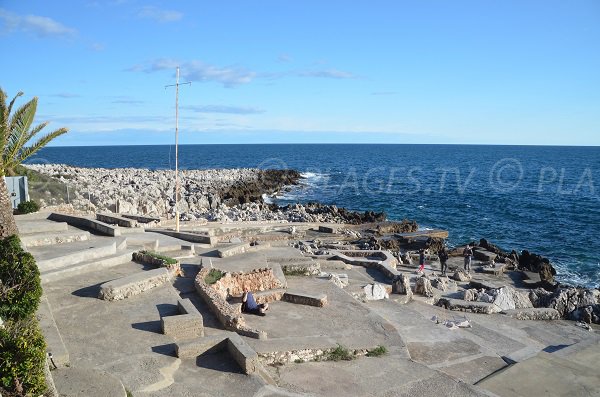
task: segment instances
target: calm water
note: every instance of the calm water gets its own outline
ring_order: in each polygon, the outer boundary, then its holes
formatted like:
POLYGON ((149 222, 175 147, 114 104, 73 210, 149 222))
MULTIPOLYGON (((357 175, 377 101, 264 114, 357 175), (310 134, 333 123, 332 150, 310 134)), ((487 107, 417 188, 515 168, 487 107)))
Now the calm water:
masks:
MULTIPOLYGON (((278 198, 279 203, 318 201, 358 210, 385 211, 391 219, 412 218, 424 227, 449 229, 451 244, 457 244, 485 237, 505 249, 527 249, 549 257, 557 268, 561 280, 589 286, 599 286, 600 279, 600 147, 548 147, 437 145, 182 145, 179 149, 181 169, 191 169, 253 167, 298 169, 307 177, 302 185, 278 198)), ((43 149, 33 161, 37 162, 60 163, 85 167, 140 167, 154 169, 174 168, 174 148, 167 146, 120 146, 116 147, 53 147, 43 149)))

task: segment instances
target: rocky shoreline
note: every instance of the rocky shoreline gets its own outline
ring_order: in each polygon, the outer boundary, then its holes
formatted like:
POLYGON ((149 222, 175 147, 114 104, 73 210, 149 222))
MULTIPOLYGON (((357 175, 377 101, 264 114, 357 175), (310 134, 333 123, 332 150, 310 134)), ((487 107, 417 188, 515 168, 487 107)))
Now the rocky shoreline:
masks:
MULTIPOLYGON (((186 170, 181 172, 180 216, 183 221, 201 220, 223 222, 237 222, 256 221, 290 223, 296 222, 335 223, 360 225, 346 235, 355 239, 346 243, 360 250, 388 250, 395 254, 402 263, 411 264, 411 256, 417 249, 426 248, 433 257, 446 240, 439 238, 429 238, 404 241, 395 237, 395 233, 410 233, 419 230, 415 221, 387 222, 385 213, 366 212, 361 213, 334 206, 315 203, 280 206, 265 202, 265 198, 273 195, 301 182, 301 174, 294 170, 224 169, 220 170, 186 170)), ((80 168, 63 165, 47 165, 27 165, 30 169, 52 177, 73 188, 70 204, 76 209, 98 212, 106 211, 159 216, 172 218, 175 213, 174 191, 175 187, 173 172, 164 170, 80 168)), ((527 251, 518 252, 506 252, 484 239, 470 244, 476 248, 476 257, 492 258, 489 266, 500 266, 507 271, 516 271, 522 274, 539 275, 539 280, 529 284, 528 300, 532 303, 530 307, 555 309, 562 318, 589 323, 600 323, 600 290, 560 284, 555 281, 556 270, 547 258, 527 251)), ((473 300, 488 299, 493 292, 483 290, 471 293, 473 300)), ((450 256, 461 256, 462 246, 450 252, 450 256)), ((316 249, 327 249, 316 242, 316 249)), ((44 206, 50 203, 40 203, 44 206)))
MULTIPOLYGON (((331 205, 324 205, 316 203, 288 205, 282 207, 266 203, 265 199, 298 184, 302 178, 299 172, 291 170, 228 169, 208 170, 184 170, 180 172, 180 196, 179 205, 180 219, 184 221, 204 220, 222 222, 257 221, 280 222, 316 222, 358 224, 385 220, 385 213, 366 212, 362 213, 351 211, 331 205)), ((173 171, 168 170, 83 168, 57 164, 27 165, 28 168, 69 186, 70 190, 69 204, 76 210, 99 212, 116 212, 173 218, 175 214, 175 183, 173 171)), ((46 185, 36 186, 47 199, 40 203, 42 207, 55 205, 46 185)))

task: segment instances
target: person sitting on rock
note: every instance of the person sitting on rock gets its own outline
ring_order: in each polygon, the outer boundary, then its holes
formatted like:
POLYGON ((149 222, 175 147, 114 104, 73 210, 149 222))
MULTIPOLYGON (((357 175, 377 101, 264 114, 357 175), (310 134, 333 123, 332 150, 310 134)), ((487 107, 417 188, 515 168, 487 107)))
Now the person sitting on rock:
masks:
POLYGON ((242 299, 242 312, 256 315, 265 316, 268 309, 268 303, 262 304, 257 304, 252 292, 245 290, 242 299))

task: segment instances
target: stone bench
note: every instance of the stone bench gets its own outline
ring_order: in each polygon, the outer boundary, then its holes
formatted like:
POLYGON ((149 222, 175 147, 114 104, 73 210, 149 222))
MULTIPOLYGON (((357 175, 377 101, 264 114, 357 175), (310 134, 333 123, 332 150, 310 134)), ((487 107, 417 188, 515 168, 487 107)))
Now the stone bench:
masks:
POLYGON ((101 234, 110 236, 117 237, 121 236, 121 232, 119 228, 100 221, 78 216, 64 214, 58 213, 51 213, 47 219, 58 222, 64 222, 72 226, 79 227, 87 228, 95 231, 101 234))
POLYGON ((497 254, 482 248, 475 248, 473 251, 473 256, 478 260, 485 262, 489 262, 493 261, 497 258, 497 254))
POLYGON ((218 243, 218 238, 207 234, 203 234, 183 231, 177 232, 175 230, 163 229, 157 229, 155 228, 149 229, 148 228, 144 231, 149 232, 157 233, 177 238, 186 241, 190 242, 203 244, 207 244, 213 247, 218 243))
POLYGON ((114 214, 101 213, 97 213, 95 218, 99 221, 110 224, 115 224, 122 227, 129 227, 127 228, 137 227, 138 225, 137 221, 132 219, 128 219, 114 214))
POLYGON ((320 225, 318 229, 319 232, 324 233, 336 234, 338 232, 338 228, 337 227, 333 227, 320 225))
POLYGON ((204 336, 203 318, 191 301, 188 299, 182 299, 178 300, 178 315, 168 316, 161 318, 161 325, 163 334, 179 339, 190 339, 204 336))
POLYGON ((448 310, 461 311, 477 313, 488 314, 497 313, 500 311, 498 307, 491 303, 475 301, 467 301, 459 299, 455 299, 442 297, 438 300, 437 305, 443 307, 448 310))
POLYGON ((310 294, 302 292, 296 291, 291 291, 287 290, 283 296, 283 301, 284 301, 296 304, 300 304, 318 307, 324 307, 327 303, 327 295, 322 293, 320 294, 310 294))
POLYGON ((171 272, 166 268, 152 269, 154 270, 145 271, 122 277, 105 283, 100 286, 99 298, 105 300, 111 301, 125 299, 161 285, 172 280, 173 276, 171 272))

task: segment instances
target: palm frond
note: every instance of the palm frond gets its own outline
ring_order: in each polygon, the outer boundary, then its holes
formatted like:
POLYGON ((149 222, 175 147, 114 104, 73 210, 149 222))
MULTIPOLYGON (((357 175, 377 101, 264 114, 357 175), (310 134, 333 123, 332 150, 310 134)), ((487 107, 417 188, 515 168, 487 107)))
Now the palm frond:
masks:
POLYGON ((68 132, 68 129, 63 127, 56 130, 42 137, 32 145, 24 149, 20 152, 18 157, 13 165, 17 165, 19 164, 42 148, 55 138, 68 132))
POLYGON ((34 119, 37 108, 37 97, 34 97, 15 111, 11 118, 8 126, 9 130, 8 143, 5 154, 10 159, 15 159, 20 151, 25 145, 27 141, 28 132, 34 119))

